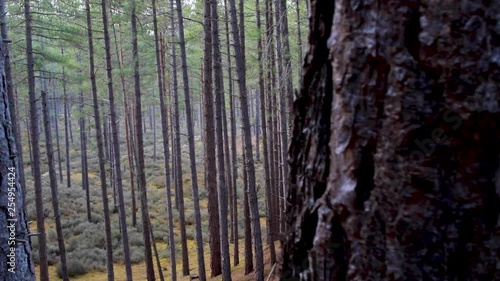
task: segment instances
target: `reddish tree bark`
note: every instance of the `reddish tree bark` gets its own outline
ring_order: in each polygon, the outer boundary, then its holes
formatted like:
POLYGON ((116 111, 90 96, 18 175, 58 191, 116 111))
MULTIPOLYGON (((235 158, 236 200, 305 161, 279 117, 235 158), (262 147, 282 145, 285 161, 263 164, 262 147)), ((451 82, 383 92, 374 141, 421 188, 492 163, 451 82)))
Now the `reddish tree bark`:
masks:
POLYGON ((305 61, 301 91, 294 103, 295 115, 291 150, 291 180, 289 188, 287 218, 289 234, 284 250, 281 280, 498 280, 499 222, 499 178, 500 106, 498 50, 497 17, 500 6, 498 1, 463 1, 459 4, 447 1, 362 2, 312 0, 310 4, 310 21, 309 46, 305 61))

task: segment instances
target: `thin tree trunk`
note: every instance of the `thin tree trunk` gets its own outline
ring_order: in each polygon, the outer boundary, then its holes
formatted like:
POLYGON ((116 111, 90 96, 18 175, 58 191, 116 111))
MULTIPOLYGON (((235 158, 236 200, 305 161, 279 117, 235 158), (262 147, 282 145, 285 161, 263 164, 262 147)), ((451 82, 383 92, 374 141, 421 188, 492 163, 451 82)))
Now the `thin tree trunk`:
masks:
MULTIPOLYGON (((137 219, 136 218, 136 209, 135 182, 135 176, 134 169, 132 148, 133 138, 132 127, 130 119, 130 109, 127 100, 126 88, 125 83, 125 77, 123 73, 123 55, 121 45, 119 50, 117 37, 116 34, 116 30, 113 23, 112 26, 115 46, 120 75, 121 86, 123 98, 125 115, 125 129, 126 135, 127 157, 129 167, 130 179, 131 190, 132 204, 132 224, 135 228, 137 219)), ((110 14, 112 17, 112 10, 110 7, 110 14)))
POLYGON ((255 136, 256 142, 256 161, 260 161, 260 130, 259 125, 260 121, 259 110, 259 103, 260 101, 258 97, 259 97, 259 91, 256 91, 255 96, 255 132, 256 138, 255 136))
POLYGON ((150 233, 153 249, 154 254, 156 262, 157 267, 159 274, 160 281, 164 281, 163 269, 162 269, 160 260, 158 252, 155 238, 152 226, 151 227, 151 222, 149 217, 148 219, 148 223, 151 231, 150 233))
MULTIPOLYGON (((302 75, 301 74, 302 70, 303 56, 302 35, 301 30, 301 19, 300 8, 300 4, 299 0, 295 0, 296 10, 297 30, 297 36, 298 56, 298 65, 297 69, 299 85, 301 84, 302 75)), ((290 121, 291 121, 293 117, 293 113, 292 108, 289 108, 290 112, 291 112, 290 117, 290 121)))
POLYGON ((170 91, 170 96, 171 106, 169 111, 170 113, 170 126, 172 131, 171 136, 172 149, 173 153, 172 155, 173 167, 172 179, 174 184, 174 192, 175 208, 180 211, 180 202, 179 189, 177 188, 178 184, 179 165, 178 164, 178 155, 181 154, 177 152, 177 136, 175 124, 175 108, 173 111, 172 107, 176 107, 175 104, 175 98, 172 97, 176 91, 174 91, 175 87, 174 88, 174 81, 172 84, 172 88, 170 91))
POLYGON ((109 129, 108 123, 108 119, 105 113, 104 108, 104 104, 105 103, 101 102, 101 109, 103 109, 102 120, 103 118, 103 124, 104 142, 104 147, 105 157, 106 161, 109 161, 110 157, 110 147, 108 142, 109 140, 109 134, 108 127, 109 129))
POLYGON ((288 128, 290 124, 289 120, 291 117, 291 112, 293 93, 292 72, 289 41, 288 18, 287 13, 286 0, 278 0, 279 2, 276 9, 276 14, 280 14, 280 21, 278 25, 279 33, 282 38, 282 43, 283 49, 282 53, 283 77, 279 79, 284 81, 283 91, 281 91, 280 102, 281 128, 281 147, 282 181, 283 179, 281 196, 283 202, 281 211, 283 219, 280 220, 280 228, 282 233, 286 233, 286 224, 284 219, 286 210, 285 203, 285 199, 287 196, 286 190, 287 191, 289 179, 288 162, 288 134, 289 136, 288 128))
MULTIPOLYGON (((66 79, 65 68, 66 67, 62 66, 63 91, 64 99, 64 112, 65 134, 65 146, 66 168, 66 172, 67 188, 71 187, 71 169, 69 151, 70 146, 69 141, 69 124, 71 121, 68 117, 69 113, 68 104, 68 99, 66 89, 66 79)), ((62 47, 61 50, 61 55, 65 55, 62 47)))
MULTIPOLYGON (((166 111, 165 96, 165 82, 164 70, 160 47, 160 36, 158 33, 157 12, 156 7, 156 0, 152 0, 153 15, 155 46, 155 50, 157 69, 158 88, 159 92, 160 108, 162 131, 162 139, 165 168, 165 185, 167 202, 166 206, 168 218, 169 240, 171 271, 171 280, 176 281, 177 277, 175 255, 175 236, 173 224, 173 215, 171 197, 170 171, 169 160, 169 146, 168 142, 169 138, 168 131, 168 116, 166 111)), ((161 274, 159 278, 163 278, 161 274)))
MULTIPOLYGON (((266 41, 268 44, 266 55, 267 59, 267 87, 266 91, 268 103, 268 118, 269 140, 269 148, 271 168, 271 178, 270 178, 272 189, 273 215, 276 222, 280 222, 280 200, 278 195, 279 173, 277 161, 277 155, 276 144, 278 141, 278 133, 276 127, 276 113, 274 109, 274 98, 276 86, 275 73, 274 75, 275 65, 275 60, 273 38, 273 33, 272 2, 266 1, 266 41)), ((275 239, 279 231, 279 223, 274 223, 272 226, 273 238, 275 239)))
MULTIPOLYGON (((103 139, 101 123, 101 115, 99 109, 99 103, 97 93, 97 87, 95 74, 94 57, 94 48, 92 32, 91 12, 90 7, 90 1, 86 0, 85 3, 86 8, 87 28, 88 39, 90 72, 89 74, 91 82, 95 126, 98 155, 99 170, 104 220, 107 261, 108 281, 114 281, 113 254, 113 248, 109 207, 107 189, 107 184, 103 142, 103 139)), ((86 192, 90 192, 88 188, 86 192)))
MULTIPOLYGON (((113 207, 112 212, 113 214, 117 212, 118 210, 117 198, 116 177, 115 167, 114 163, 114 159, 112 158, 114 155, 113 142, 111 133, 112 131, 110 121, 108 121, 108 131, 110 135, 109 146, 110 159, 109 163, 110 171, 110 185, 113 191, 113 207)), ((119 130, 118 127, 117 130, 119 130)))
POLYGON ((274 207, 272 201, 271 183, 270 176, 269 151, 266 121, 265 95, 264 80, 262 39, 263 40, 262 32, 260 6, 260 1, 256 0, 256 10, 257 28, 259 31, 260 36, 257 42, 259 70, 259 84, 260 106, 261 123, 263 143, 264 172, 265 180, 266 207, 266 219, 267 239, 270 251, 270 260, 273 265, 276 261, 276 256, 272 229, 274 225, 273 210, 274 207))
MULTIPOLYGON (((152 121, 153 139, 153 161, 156 162, 156 154, 157 150, 156 143, 156 136, 157 138, 156 131, 156 115, 155 108, 157 108, 153 105, 154 106, 151 106, 152 115, 153 115, 152 121)), ((161 75, 159 71, 158 75, 161 75)))
MULTIPOLYGON (((275 120, 278 121, 278 113, 279 115, 279 126, 281 130, 278 129, 278 125, 276 123, 275 137, 276 135, 276 164, 279 169, 279 181, 277 186, 278 190, 280 220, 279 221, 279 227, 280 233, 283 233, 282 225, 284 221, 282 215, 284 206, 282 203, 284 183, 284 171, 287 167, 284 162, 279 160, 284 158, 283 153, 286 155, 287 138, 286 127, 287 119, 284 93, 286 92, 285 87, 285 79, 283 57, 283 50, 281 32, 282 32, 281 27, 282 16, 280 10, 280 0, 274 0, 274 13, 275 17, 274 32, 276 45, 275 47, 277 70, 276 90, 273 96, 273 101, 275 108, 276 116, 275 120), (279 105, 278 102, 278 94, 279 96, 279 105)), ((272 10, 272 4, 270 3, 270 7, 272 10)))
POLYGON ((74 142, 73 139, 73 134, 71 118, 72 109, 72 105, 71 101, 69 102, 68 111, 68 116, 69 124, 68 122, 69 128, 69 132, 72 146, 74 142))
POLYGON ((150 229, 148 221, 149 217, 147 198, 147 193, 144 163, 144 152, 142 120, 141 95, 140 85, 139 62, 137 36, 137 25, 135 0, 130 0, 131 10, 131 21, 132 43, 132 53, 134 73, 135 110, 136 114, 135 118, 136 124, 135 132, 136 136, 137 158, 138 166, 137 164, 138 187, 140 200, 141 214, 143 230, 143 235, 145 251, 145 257, 146 269, 148 281, 152 281, 155 280, 155 276, 154 267, 152 259, 150 229))
POLYGON ((234 264, 235 266, 239 264, 239 242, 238 223, 237 192, 237 155, 236 138, 237 132, 236 127, 235 106, 233 86, 232 69, 230 45, 230 33, 229 26, 228 7, 227 0, 224 0, 224 18, 226 33, 226 48, 228 64, 228 77, 229 93, 230 115, 231 139, 231 158, 232 176, 231 180, 232 182, 231 187, 232 189, 230 193, 233 209, 232 215, 233 215, 232 221, 234 244, 234 264))
POLYGON ((245 269, 244 274, 246 275, 250 273, 250 272, 254 270, 253 256, 252 243, 252 233, 250 215, 248 195, 248 179, 246 163, 246 156, 244 152, 244 144, 242 141, 243 175, 243 192, 244 196, 243 199, 243 203, 244 213, 243 211, 244 219, 244 227, 245 231, 244 235, 245 257, 245 269))
MULTIPOLYGON (((237 230, 235 219, 236 213, 237 212, 235 202, 233 199, 235 198, 233 182, 233 178, 231 164, 231 158, 229 142, 226 108, 225 98, 225 94, 221 96, 222 112, 222 121, 224 140, 224 150, 225 164, 227 168, 225 169, 226 175, 226 180, 228 193, 229 211, 230 220, 229 221, 230 232, 229 241, 235 244, 235 264, 239 264, 239 256, 236 252, 238 249, 238 243, 237 239, 235 233, 237 230)), ((224 15, 226 39, 227 40, 226 45, 228 63, 230 66, 230 59, 229 38, 227 16, 227 1, 224 1, 224 15)), ((232 75, 230 67, 228 69, 230 78, 229 83, 229 93, 231 96, 232 88, 232 75)))
POLYGON ((83 116, 83 94, 84 93, 80 92, 80 134, 81 156, 81 162, 82 184, 82 188, 85 192, 86 198, 87 219, 90 223, 91 219, 91 212, 90 197, 88 177, 87 155, 86 140, 86 132, 85 119, 83 116))
MULTIPOLYGON (((253 157, 250 122, 248 112, 247 92, 246 88, 245 65, 244 56, 241 48, 240 35, 238 30, 238 26, 236 18, 236 13, 235 0, 229 0, 230 6, 232 33, 233 31, 234 46, 237 69, 241 108, 244 136, 244 141, 245 147, 244 151, 246 158, 247 168, 249 200, 253 234, 254 238, 254 244, 256 264, 255 271, 255 280, 259 281, 264 279, 264 265, 262 243, 260 220, 255 182, 256 178, 253 157)), ((240 30, 243 34, 243 26, 240 25, 240 30)))
POLYGON ((194 137, 192 114, 191 99, 190 95, 187 65, 186 50, 184 34, 184 27, 182 13, 182 6, 180 0, 176 0, 177 15, 179 28, 179 38, 182 68, 183 84, 184 94, 185 100, 186 120, 188 135, 188 142, 190 161, 191 178, 194 209, 195 221, 195 228, 197 248, 199 272, 199 279, 202 281, 206 281, 203 241, 201 225, 201 218, 199 202, 198 181, 197 176, 194 137))
POLYGON ((213 70, 215 97, 215 118, 217 157, 217 174, 218 178, 217 183, 218 187, 219 219, 220 233, 222 274, 223 280, 231 280, 231 272, 229 251, 228 230, 228 222, 227 218, 228 212, 228 201, 226 193, 226 178, 224 158, 223 123, 223 116, 222 112, 224 91, 223 86, 222 59, 220 49, 217 2, 214 1, 210 4, 212 5, 211 14, 211 20, 213 55, 213 70))
POLYGON ((111 52, 111 46, 108 27, 107 4, 107 0, 101 0, 101 7, 103 22, 104 40, 105 46, 107 78, 108 95, 110 110, 112 143, 113 147, 113 162, 116 188, 118 195, 118 203, 120 227, 121 231, 125 264, 125 268, 127 281, 132 281, 132 274, 129 245, 128 232, 126 220, 125 205, 123 192, 122 175, 120 160, 121 158, 119 137, 118 130, 118 119, 117 121, 112 75, 111 52))
POLYGON ((57 237, 61 266, 62 277, 64 281, 69 281, 66 260, 66 253, 63 234, 62 229, 59 207, 58 195, 57 176, 54 167, 53 151, 52 142, 51 129, 49 115, 49 109, 47 105, 47 94, 43 90, 41 94, 42 98, 42 109, 44 122, 45 134, 46 146, 46 150, 48 162, 48 167, 52 200, 53 211, 57 237))
MULTIPOLYGON (((39 125, 38 112, 36 102, 37 100, 35 92, 35 75, 32 42, 32 20, 30 10, 30 0, 25 0, 24 3, 26 38, 26 51, 27 61, 28 83, 28 89, 30 108, 30 125, 32 140, 31 139, 33 158, 34 162, 31 163, 33 167, 33 174, 35 194, 36 208, 37 226, 39 246, 39 254, 40 280, 45 281, 49 281, 47 250, 47 244, 44 219, 43 194, 42 192, 41 171, 40 164, 39 129, 39 125)), ((4 127, 6 126, 4 122, 4 127)))
POLYGON ((58 111, 57 100, 60 100, 56 98, 55 85, 55 81, 52 81, 53 89, 53 96, 54 114, 55 134, 58 163, 59 173, 60 182, 62 183, 63 181, 63 176, 62 169, 60 147, 59 136, 58 115, 59 117, 58 111))
POLYGON ((30 133, 31 127, 29 119, 30 120, 31 119, 29 110, 28 105, 28 97, 25 97, 24 108, 25 106, 25 113, 27 117, 26 120, 27 135, 28 141, 28 147, 30 159, 30 163, 31 173, 32 177, 34 174, 34 170, 33 165, 34 167, 33 155, 32 150, 31 131, 30 133))
MULTIPOLYGON (((173 89, 174 123, 175 135, 175 139, 176 169, 176 180, 177 178, 176 186, 178 202, 179 218, 181 231, 181 240, 183 276, 189 275, 189 263, 187 247, 184 207, 184 198, 182 176, 181 154, 180 137, 180 124, 179 120, 180 116, 179 111, 178 90, 177 71, 176 43, 175 41, 172 45, 172 59, 173 89)), ((171 39, 175 40, 176 36, 175 35, 174 6, 174 0, 170 0, 171 22, 171 39)))
POLYGON ((211 274, 211 278, 222 274, 220 229, 218 205, 217 174, 221 172, 218 169, 216 159, 215 128, 213 88, 212 61, 213 57, 212 40, 212 16, 211 12, 213 0, 204 0, 204 55, 203 78, 203 87, 205 134, 205 184, 208 194, 209 230, 210 260, 211 274))

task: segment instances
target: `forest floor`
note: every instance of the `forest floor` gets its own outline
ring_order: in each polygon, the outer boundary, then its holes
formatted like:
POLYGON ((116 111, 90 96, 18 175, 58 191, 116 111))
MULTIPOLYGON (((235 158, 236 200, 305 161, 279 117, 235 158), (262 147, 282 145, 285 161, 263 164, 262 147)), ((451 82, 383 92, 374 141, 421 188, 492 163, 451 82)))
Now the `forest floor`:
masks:
MULTIPOLYGON (((79 144, 76 140, 70 151, 70 157, 72 186, 68 188, 66 184, 65 158, 62 164, 63 181, 59 185, 59 200, 68 261, 73 261, 68 267, 83 266, 84 270, 69 279, 94 281, 107 280, 105 247, 103 228, 102 198, 98 173, 98 162, 95 144, 91 143, 89 149, 89 177, 91 198, 92 220, 88 221, 87 216, 85 192, 81 186, 81 166, 79 144)), ((170 280, 170 257, 167 243, 168 239, 167 218, 165 201, 164 168, 161 140, 156 141, 156 158, 154 158, 153 140, 151 130, 145 134, 146 177, 148 188, 148 204, 153 229, 165 280, 170 280)), ((140 211, 137 212, 137 226, 133 227, 131 221, 131 204, 130 179, 125 151, 125 142, 121 143, 125 202, 127 210, 127 221, 134 280, 146 280, 140 211)), ((187 144, 184 142, 182 148, 183 183, 185 204, 186 227, 190 269, 190 275, 198 275, 197 256, 194 229, 194 216, 187 144)), ((59 259, 52 209, 47 167, 42 165, 42 177, 49 257, 49 269, 51 280, 61 280, 56 272, 59 259)), ((239 265, 231 268, 233 280, 253 280, 253 272, 244 276, 244 235, 243 207, 241 140, 238 139, 238 209, 239 265)), ((204 246, 205 264, 208 278, 210 275, 210 263, 209 259, 207 193, 204 186, 203 142, 198 138, 196 144, 198 177, 200 188, 200 200, 204 246)), ((111 216, 113 241, 115 281, 126 280, 118 216, 116 209, 111 216)), ((269 250, 266 240, 265 207, 264 188, 258 188, 259 205, 264 246, 266 278, 271 269, 269 250)), ((190 276, 182 276, 182 259, 180 247, 180 236, 179 213, 174 209, 174 219, 177 273, 178 280, 190 280, 190 276)), ((36 218, 34 196, 32 181, 28 180, 26 201, 28 217, 32 222, 31 231, 36 232, 36 218)), ((263 165, 261 161, 256 161, 257 186, 263 186, 263 165)), ((32 238, 34 262, 38 263, 38 239, 32 238)), ((108 186, 108 194, 110 209, 114 209, 113 189, 108 186)), ((230 243, 231 262, 233 267, 234 256, 234 244, 230 243)), ((29 166, 26 166, 27 179, 31 178, 29 166)), ((160 280, 154 259, 157 280, 160 280)), ((220 276, 209 280, 221 280, 220 276)), ((29 155, 26 147, 24 155, 29 155)), ((44 146, 41 155, 45 155, 44 146)), ((37 277, 39 273, 37 265, 36 271, 37 277)), ((137 198, 137 209, 140 202, 137 198)), ((42 163, 47 160, 41 158, 42 163)))

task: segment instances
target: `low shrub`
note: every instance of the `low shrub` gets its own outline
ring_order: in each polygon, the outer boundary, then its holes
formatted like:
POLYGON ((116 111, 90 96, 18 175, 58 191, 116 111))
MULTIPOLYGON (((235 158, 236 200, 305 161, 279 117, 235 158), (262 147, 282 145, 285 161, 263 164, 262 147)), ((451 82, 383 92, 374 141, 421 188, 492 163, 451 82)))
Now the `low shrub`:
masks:
MULTIPOLYGON (((84 265, 81 261, 73 259, 67 259, 66 263, 67 267, 68 275, 70 277, 74 277, 76 276, 85 274, 87 271, 84 265)), ((62 278, 62 267, 60 261, 56 266, 56 272, 59 278, 62 278)))

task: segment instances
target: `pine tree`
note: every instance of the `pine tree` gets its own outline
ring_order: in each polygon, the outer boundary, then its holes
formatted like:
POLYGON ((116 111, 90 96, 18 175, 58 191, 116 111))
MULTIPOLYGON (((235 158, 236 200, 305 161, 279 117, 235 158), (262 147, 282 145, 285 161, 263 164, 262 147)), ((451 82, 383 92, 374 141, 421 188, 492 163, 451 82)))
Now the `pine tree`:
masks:
POLYGON ((230 7, 232 34, 233 32, 234 47, 240 97, 241 108, 244 136, 244 151, 246 158, 247 172, 249 185, 248 187, 249 205, 251 213, 252 229, 254 237, 254 244, 256 264, 255 271, 255 280, 259 281, 264 279, 264 267, 262 243, 259 211, 258 206, 255 179, 255 170, 252 151, 251 132, 248 108, 245 69, 245 63, 241 48, 240 35, 242 27, 241 24, 238 28, 236 13, 235 0, 229 0, 230 7))
MULTIPOLYGON (((102 203, 104 215, 104 220, 107 261, 108 281, 114 280, 113 255, 113 247, 111 233, 111 227, 107 188, 106 170, 105 166, 104 147, 101 123, 101 117, 97 92, 97 87, 95 74, 94 51, 90 5, 90 1, 86 0, 85 4, 86 10, 89 57, 89 65, 90 63, 89 73, 91 84, 92 95, 94 114, 94 118, 96 135, 98 154, 99 170, 101 190, 102 203)), ((87 193, 89 193, 89 188, 87 188, 87 193)))
POLYGON ((141 96, 140 81, 139 64, 137 35, 137 29, 136 6, 135 0, 131 0, 130 3, 131 14, 132 50, 134 81, 135 113, 135 129, 137 153, 137 172, 140 203, 145 255, 146 268, 148 281, 156 280, 152 258, 150 229, 149 224, 149 216, 147 196, 146 180, 144 168, 144 153, 142 119, 141 96))
POLYGON ((195 228, 199 271, 199 278, 201 281, 205 281, 206 277, 204 257, 203 241, 201 225, 201 218, 199 201, 197 173, 194 140, 194 134, 192 116, 191 99, 190 95, 188 74, 187 67, 186 48, 185 44, 184 29, 181 0, 176 0, 177 15, 179 31, 179 41, 181 58, 181 62, 185 103, 186 117, 186 123, 188 134, 188 142, 190 162, 191 178, 193 200, 195 220, 195 228))
POLYGON ((212 22, 211 8, 213 0, 204 0, 204 53, 203 76, 203 89, 205 133, 205 184, 208 194, 209 230, 210 260, 211 274, 212 278, 222 273, 219 214, 218 206, 217 173, 221 172, 217 170, 215 135, 214 100, 213 96, 212 53, 212 34, 211 30, 212 22))
POLYGON ((432 6, 422 2, 379 2, 356 6, 348 2, 310 1, 308 50, 304 64, 301 90, 294 102, 295 116, 290 154, 292 175, 287 200, 288 237, 284 248, 282 280, 374 280, 498 280, 498 238, 498 181, 500 129, 497 122, 500 116, 500 92, 495 84, 500 70, 495 53, 486 49, 495 32, 499 2, 462 1, 459 7, 449 2, 433 2, 432 6))
POLYGON ((39 131, 40 131, 37 104, 37 100, 35 90, 35 74, 33 53, 32 40, 32 19, 30 10, 31 6, 30 0, 25 0, 24 3, 25 25, 26 45, 27 70, 28 74, 28 89, 30 109, 30 127, 31 141, 33 176, 34 181, 37 227, 39 246, 39 248, 40 281, 49 281, 47 251, 47 242, 45 229, 43 200, 41 176, 40 160, 39 131))
POLYGON ((47 103, 47 96, 46 92, 42 91, 41 95, 42 101, 42 109, 44 122, 45 136, 46 150, 48 162, 49 177, 50 183, 52 202, 57 238, 58 245, 60 258, 62 277, 64 281, 69 281, 66 260, 66 253, 63 234, 61 222, 61 217, 59 209, 57 178, 56 172, 54 166, 54 159, 53 155, 54 151, 52 145, 51 126, 49 116, 49 109, 47 103))

